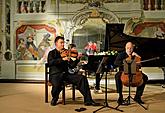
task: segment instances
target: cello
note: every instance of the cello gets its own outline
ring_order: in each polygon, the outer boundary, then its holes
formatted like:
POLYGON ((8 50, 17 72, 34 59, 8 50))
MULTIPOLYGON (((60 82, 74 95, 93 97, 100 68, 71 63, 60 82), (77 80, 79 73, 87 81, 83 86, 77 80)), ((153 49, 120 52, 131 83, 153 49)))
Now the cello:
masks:
POLYGON ((127 86, 131 85, 129 86, 136 87, 141 86, 143 83, 143 78, 142 80, 143 77, 142 72, 140 68, 141 66, 140 61, 141 63, 141 58, 136 56, 130 56, 126 58, 125 61, 128 62, 135 62, 136 64, 136 71, 137 72, 133 73, 128 74, 130 73, 126 73, 123 71, 121 76, 121 80, 123 84, 123 85, 127 86), (130 78, 130 82, 129 80, 130 78))

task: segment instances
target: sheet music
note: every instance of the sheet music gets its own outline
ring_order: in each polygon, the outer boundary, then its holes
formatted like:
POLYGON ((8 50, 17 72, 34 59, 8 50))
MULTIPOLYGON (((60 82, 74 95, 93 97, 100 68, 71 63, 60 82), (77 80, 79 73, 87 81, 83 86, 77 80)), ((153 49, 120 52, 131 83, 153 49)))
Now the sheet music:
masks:
POLYGON ((130 61, 123 60, 124 66, 124 73, 128 74, 129 72, 128 67, 128 63, 130 63, 131 67, 131 74, 136 74, 136 61, 134 60, 128 60, 130 61))
POLYGON ((96 72, 97 74, 102 72, 103 67, 103 63, 104 65, 108 59, 108 57, 103 57, 102 61, 100 63, 96 72))

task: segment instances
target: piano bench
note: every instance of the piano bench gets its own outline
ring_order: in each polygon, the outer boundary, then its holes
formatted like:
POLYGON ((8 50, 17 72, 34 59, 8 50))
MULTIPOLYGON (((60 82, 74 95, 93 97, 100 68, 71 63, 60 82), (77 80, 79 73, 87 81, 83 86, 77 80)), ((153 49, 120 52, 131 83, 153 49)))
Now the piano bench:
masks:
MULTIPOLYGON (((48 103, 48 94, 49 90, 48 92, 48 86, 52 86, 51 81, 50 83, 48 79, 49 77, 49 68, 47 62, 45 65, 45 103, 48 103)), ((62 104, 65 105, 66 104, 65 99, 65 86, 66 86, 69 84, 64 81, 62 88, 62 104)), ((75 85, 72 84, 72 100, 75 100, 75 85)))

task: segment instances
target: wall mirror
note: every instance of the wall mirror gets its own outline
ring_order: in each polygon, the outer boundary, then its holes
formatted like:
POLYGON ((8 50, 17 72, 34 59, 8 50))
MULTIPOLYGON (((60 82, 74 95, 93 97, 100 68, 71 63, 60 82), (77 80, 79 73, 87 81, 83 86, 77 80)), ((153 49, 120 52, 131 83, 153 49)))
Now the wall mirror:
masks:
POLYGON ((95 51, 99 52, 104 50, 105 36, 106 23, 100 18, 88 18, 88 20, 83 24, 81 28, 74 31, 73 34, 72 42, 76 44, 78 51, 82 52, 83 54, 85 51, 85 47, 87 47, 89 43, 92 44, 98 48, 96 48, 97 50, 95 51))

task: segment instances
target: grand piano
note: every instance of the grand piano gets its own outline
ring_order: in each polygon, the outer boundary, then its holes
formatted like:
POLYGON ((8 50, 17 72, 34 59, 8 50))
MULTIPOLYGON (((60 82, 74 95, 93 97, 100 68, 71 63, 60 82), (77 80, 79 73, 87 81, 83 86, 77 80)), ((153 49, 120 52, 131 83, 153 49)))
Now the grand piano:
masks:
MULTIPOLYGON (((125 44, 129 41, 133 42, 135 45, 135 52, 136 52, 142 57, 142 61, 145 61, 143 62, 142 63, 142 67, 161 67, 164 73, 165 73, 165 43, 165 39, 160 39, 145 37, 140 37, 130 36, 124 33, 123 34, 124 24, 107 24, 106 27, 105 48, 105 51, 111 50, 115 50, 119 52, 124 51, 125 47, 125 44)), ((96 71, 103 56, 90 56, 88 60, 88 61, 87 67, 91 67, 88 69, 96 72, 96 71)), ((111 64, 113 64, 113 62, 115 58, 111 59, 111 64)), ((164 75, 164 81, 165 79, 165 74, 164 75)))
POLYGON ((106 27, 106 35, 105 42, 108 42, 106 43, 105 44, 105 50, 117 50, 119 52, 124 50, 125 48, 125 44, 129 41, 133 42, 135 45, 135 51, 142 57, 142 61, 146 61, 147 62, 142 62, 142 66, 145 67, 165 67, 165 39, 160 39, 145 37, 136 37, 127 35, 123 33, 124 25, 125 24, 107 24, 106 27))

